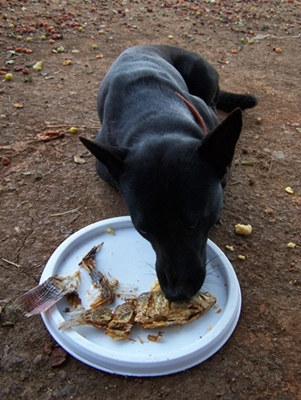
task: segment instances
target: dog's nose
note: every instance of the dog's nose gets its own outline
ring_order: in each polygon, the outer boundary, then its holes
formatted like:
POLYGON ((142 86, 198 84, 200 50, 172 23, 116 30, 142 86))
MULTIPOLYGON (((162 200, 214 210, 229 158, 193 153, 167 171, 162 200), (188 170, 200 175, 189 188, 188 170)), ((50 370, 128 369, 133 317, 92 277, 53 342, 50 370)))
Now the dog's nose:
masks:
POLYGON ((174 302, 186 301, 190 299, 195 293, 191 293, 191 292, 186 290, 180 289, 175 290, 165 289, 164 292, 165 297, 169 300, 169 301, 174 302))
POLYGON ((169 278, 162 269, 157 271, 157 274, 160 285, 165 296, 169 301, 175 302, 186 301, 192 298, 198 291, 202 285, 204 281, 205 277, 205 273, 203 274, 198 274, 192 279, 180 279, 176 282, 172 282, 175 280, 169 278))

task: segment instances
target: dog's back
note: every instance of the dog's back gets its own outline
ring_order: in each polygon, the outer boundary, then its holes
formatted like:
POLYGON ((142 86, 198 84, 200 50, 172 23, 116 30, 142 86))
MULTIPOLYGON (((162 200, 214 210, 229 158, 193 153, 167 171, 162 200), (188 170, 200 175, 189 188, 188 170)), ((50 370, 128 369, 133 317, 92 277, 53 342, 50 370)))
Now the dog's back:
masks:
MULTIPOLYGON (((127 50, 119 56, 105 77, 100 87, 97 100, 99 117, 102 122, 102 128, 97 138, 98 141, 105 142, 113 145, 124 146, 133 145, 142 131, 144 136, 146 120, 148 129, 151 134, 163 135, 169 132, 179 131, 200 138, 200 130, 191 115, 187 110, 187 106, 177 97, 176 92, 184 94, 199 110, 209 130, 213 129, 218 122, 214 111, 206 106, 205 102, 201 98, 190 95, 188 87, 182 75, 172 64, 173 60, 170 54, 166 52, 166 46, 137 46, 127 50), (117 135, 119 144, 114 141, 117 135), (122 137, 117 133, 123 131, 122 137)), ((204 80, 208 80, 205 75, 204 80)))

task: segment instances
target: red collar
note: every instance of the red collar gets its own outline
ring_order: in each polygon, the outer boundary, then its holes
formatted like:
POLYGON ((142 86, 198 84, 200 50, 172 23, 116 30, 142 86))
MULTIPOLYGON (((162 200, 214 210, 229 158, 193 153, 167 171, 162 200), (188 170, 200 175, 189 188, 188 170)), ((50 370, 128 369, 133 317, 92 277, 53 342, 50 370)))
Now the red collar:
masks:
POLYGON ((195 107, 183 96, 180 93, 176 92, 175 92, 184 102, 188 107, 191 111, 195 117, 196 119, 199 123, 205 134, 207 134, 207 129, 203 119, 195 107))

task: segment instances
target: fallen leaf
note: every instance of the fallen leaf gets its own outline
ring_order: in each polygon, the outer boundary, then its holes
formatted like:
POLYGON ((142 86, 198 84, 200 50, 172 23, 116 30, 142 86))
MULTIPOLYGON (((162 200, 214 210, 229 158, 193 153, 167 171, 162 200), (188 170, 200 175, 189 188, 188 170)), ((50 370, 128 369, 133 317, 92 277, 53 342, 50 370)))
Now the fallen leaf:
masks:
POLYGON ((53 351, 51 357, 50 363, 53 368, 57 367, 61 365, 66 361, 67 355, 66 351, 60 347, 56 347, 53 351))
POLYGON ((44 134, 39 134, 38 137, 40 140, 48 142, 47 141, 53 140, 64 137, 64 132, 55 130, 49 130, 43 133, 44 134))
POLYGON ((33 65, 33 69, 35 69, 37 71, 41 71, 43 67, 43 61, 38 61, 37 63, 33 65))

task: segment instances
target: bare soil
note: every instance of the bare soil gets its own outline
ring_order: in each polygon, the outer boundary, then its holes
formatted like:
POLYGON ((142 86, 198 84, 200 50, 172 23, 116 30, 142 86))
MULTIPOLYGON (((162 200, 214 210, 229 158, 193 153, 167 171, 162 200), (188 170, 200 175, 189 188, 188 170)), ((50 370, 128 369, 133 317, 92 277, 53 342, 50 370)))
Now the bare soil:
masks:
POLYGON ((301 319, 300 306, 301 284, 301 177, 300 173, 301 103, 300 46, 301 4, 298 0, 272 1, 188 1, 139 0, 33 1, 1 0, 0 5, 0 100, 0 172, 1 176, 0 253, 0 347, 1 361, 0 398, 5 399, 160 399, 301 399, 301 319), (244 127, 237 149, 230 180, 225 192, 225 204, 222 215, 222 224, 211 231, 210 238, 225 251, 234 266, 241 285, 243 300, 242 314, 234 334, 219 352, 201 365, 172 376, 144 379, 115 376, 91 368, 63 353, 56 368, 54 358, 59 351, 39 317, 27 319, 11 311, 11 302, 22 293, 36 285, 50 255, 68 235, 93 222, 115 216, 126 215, 127 211, 118 193, 97 177, 93 158, 79 142, 79 134, 94 138, 99 126, 96 110, 96 95, 100 82, 113 61, 124 49, 134 44, 168 43, 201 53, 218 69, 223 89, 253 93, 260 99, 257 108, 244 112, 244 127), (251 223, 254 232, 248 237, 237 236, 234 232, 235 223, 251 223), (42 140, 53 130, 61 137, 48 141, 42 140), (36 71, 33 67, 38 60, 44 63, 41 71, 36 71), (86 163, 80 165, 73 160, 79 153, 86 163), (78 128, 77 135, 67 132, 73 126, 78 128), (13 73, 13 80, 5 80, 5 73, 13 73), (235 247, 233 252, 226 250, 227 245, 235 247), (245 261, 237 259, 239 254, 245 255, 245 261), (290 242, 296 244, 295 248, 287 247, 290 242), (290 186, 294 194, 284 191, 290 186))

